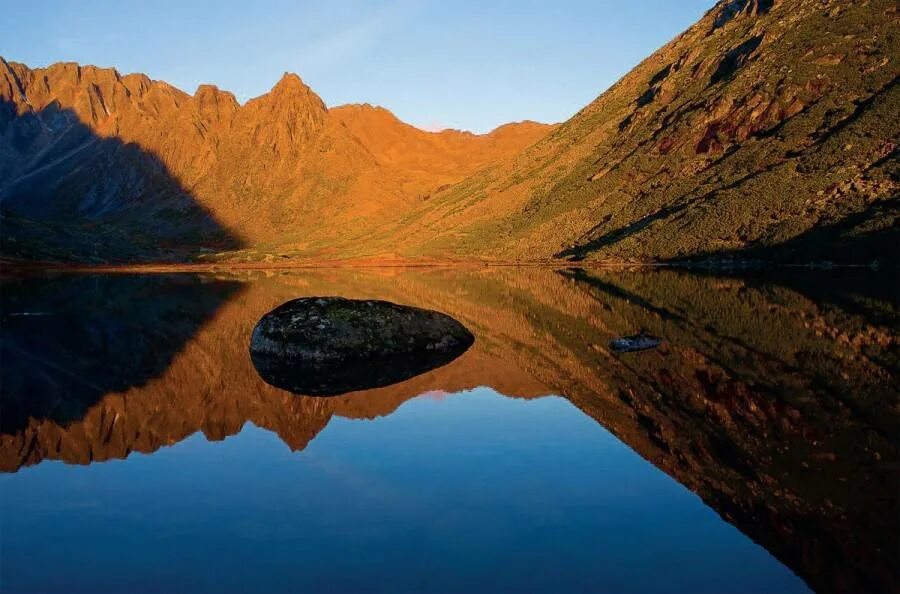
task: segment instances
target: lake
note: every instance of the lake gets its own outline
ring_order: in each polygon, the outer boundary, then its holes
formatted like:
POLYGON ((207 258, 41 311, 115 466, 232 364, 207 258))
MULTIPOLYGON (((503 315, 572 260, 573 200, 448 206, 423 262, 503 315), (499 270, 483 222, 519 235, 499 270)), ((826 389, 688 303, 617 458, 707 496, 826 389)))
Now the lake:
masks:
POLYGON ((150 274, 60 274, 3 278, 0 404, 0 589, 4 592, 711 592, 888 592, 897 590, 900 447, 897 332, 900 306, 895 275, 868 271, 789 271, 776 275, 494 267, 277 270, 150 274), (475 344, 452 362, 391 385, 328 397, 301 396, 273 387, 260 378, 248 355, 249 334, 262 315, 294 297, 330 295, 390 301, 447 312, 475 334, 475 344), (641 332, 661 338, 658 348, 617 354, 609 342, 641 332))

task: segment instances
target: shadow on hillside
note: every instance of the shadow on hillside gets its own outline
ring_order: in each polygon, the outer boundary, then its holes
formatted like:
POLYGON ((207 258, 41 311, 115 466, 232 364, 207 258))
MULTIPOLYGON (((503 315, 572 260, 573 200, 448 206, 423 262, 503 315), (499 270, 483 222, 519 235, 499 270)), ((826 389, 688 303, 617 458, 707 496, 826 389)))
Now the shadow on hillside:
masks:
MULTIPOLYGON (((662 261, 676 264, 703 261, 762 260, 777 263, 795 264, 831 262, 843 265, 869 265, 876 262, 882 265, 893 267, 900 265, 900 209, 893 202, 883 202, 870 205, 863 211, 851 214, 832 224, 814 227, 787 241, 768 245, 754 244, 742 249, 700 252, 687 257, 671 258, 662 261)), ((598 237, 559 252, 554 256, 572 261, 582 261, 591 253, 619 242, 640 232, 655 222, 667 220, 695 204, 699 199, 694 199, 687 202, 668 206, 623 227, 609 231, 598 237)))
POLYGON ((89 408, 109 393, 128 390, 161 375, 198 330, 241 287, 237 282, 214 280, 192 275, 78 275, 55 278, 28 278, 3 281, 0 297, 0 357, 3 375, 0 385, 0 434, 11 434, 22 430, 31 419, 49 419, 64 426, 83 417, 89 408))
POLYGON ((863 211, 851 214, 832 224, 812 228, 801 234, 782 243, 771 245, 753 245, 741 250, 720 250, 699 254, 691 259, 755 259, 798 263, 830 261, 839 264, 851 264, 868 265, 875 262, 894 268, 900 263, 900 206, 894 201, 871 204, 863 211))
MULTIPOLYGON (((609 231, 598 237, 581 244, 576 245, 556 253, 553 257, 577 261, 583 260, 589 253, 617 243, 640 232, 654 223, 671 217, 685 210, 700 200, 696 198, 684 203, 667 206, 651 214, 645 216, 625 226, 609 231)), ((588 234, 592 234, 609 221, 606 220, 594 227, 588 234)))
POLYGON ((39 112, 18 113, 11 102, 0 99, 0 243, 0 255, 15 259, 38 261, 106 262, 129 263, 191 260, 205 252, 235 249, 242 247, 241 239, 223 227, 215 218, 170 171, 158 156, 134 143, 127 143, 116 137, 101 137, 80 121, 74 111, 51 104, 39 112))

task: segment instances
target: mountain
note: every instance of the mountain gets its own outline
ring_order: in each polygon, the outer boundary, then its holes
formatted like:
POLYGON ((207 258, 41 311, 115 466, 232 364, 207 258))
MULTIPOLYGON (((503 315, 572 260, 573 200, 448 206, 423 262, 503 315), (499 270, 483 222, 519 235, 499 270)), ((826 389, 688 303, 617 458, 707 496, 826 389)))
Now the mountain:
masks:
POLYGON ((657 51, 571 119, 517 157, 483 171, 438 194, 415 213, 415 225, 404 220, 377 232, 378 237, 403 237, 403 250, 410 254, 490 255, 510 259, 557 258, 599 260, 665 260, 732 256, 865 262, 898 256, 898 139, 900 135, 898 4, 891 0, 722 0, 688 30, 657 51))
POLYGON ((296 75, 286 74, 269 93, 240 105, 230 93, 202 85, 193 96, 142 75, 121 76, 114 70, 64 63, 37 70, 0 60, 0 201, 3 213, 2 254, 26 259, 275 261, 360 258, 635 261, 729 260, 735 258, 852 263, 899 260, 898 206, 900 125, 898 7, 893 0, 721 0, 694 25, 660 49, 564 124, 554 127, 528 122, 508 125, 482 136, 455 131, 429 133, 404 124, 386 110, 362 104, 329 109, 296 75))
POLYGON ((192 96, 166 83, 137 74, 123 76, 113 69, 64 63, 38 69, 0 59, 0 199, 4 215, 4 253, 29 257, 43 249, 49 258, 92 259, 181 259, 192 253, 264 246, 316 256, 342 237, 361 234, 424 201, 441 186, 452 184, 491 162, 511 156, 546 133, 552 127, 531 122, 505 125, 484 136, 450 130, 432 134, 405 124, 384 108, 358 104, 330 109, 297 75, 286 73, 268 93, 240 105, 231 93, 202 84, 192 96))

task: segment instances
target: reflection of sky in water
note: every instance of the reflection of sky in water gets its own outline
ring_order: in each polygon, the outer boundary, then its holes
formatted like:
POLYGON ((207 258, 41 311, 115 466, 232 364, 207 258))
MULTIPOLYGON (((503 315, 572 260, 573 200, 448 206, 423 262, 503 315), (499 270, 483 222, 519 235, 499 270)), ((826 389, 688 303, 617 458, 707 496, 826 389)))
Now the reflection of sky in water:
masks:
POLYGON ((4 592, 46 591, 91 592, 106 589, 137 591, 420 591, 805 592, 807 588, 791 572, 703 504, 698 497, 633 452, 563 398, 509 399, 482 388, 457 395, 427 394, 403 404, 394 414, 371 421, 336 418, 301 452, 291 452, 276 435, 248 424, 239 435, 212 444, 199 434, 153 454, 79 467, 50 461, 1 476, 4 592))

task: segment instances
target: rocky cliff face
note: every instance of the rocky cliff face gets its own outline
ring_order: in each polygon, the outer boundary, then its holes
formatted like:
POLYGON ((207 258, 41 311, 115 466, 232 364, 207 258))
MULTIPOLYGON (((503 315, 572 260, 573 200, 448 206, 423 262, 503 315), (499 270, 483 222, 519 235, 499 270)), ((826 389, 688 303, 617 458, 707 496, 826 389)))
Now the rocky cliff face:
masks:
POLYGON ((590 105, 515 159, 478 174, 436 196, 418 215, 422 233, 405 234, 411 253, 497 254, 511 258, 668 259, 709 256, 758 255, 862 261, 887 257, 896 249, 896 199, 900 185, 896 140, 900 135, 898 8, 891 0, 723 0, 688 30, 642 62, 590 105))
POLYGON ((296 75, 286 73, 269 93, 240 105, 230 93, 202 84, 193 96, 140 74, 123 76, 113 69, 64 63, 36 70, 0 59, 0 197, 8 231, 4 236, 4 252, 39 258, 42 245, 52 257, 60 232, 70 238, 57 243, 70 249, 69 259, 131 259, 127 243, 147 245, 146 259, 161 258, 160 246, 226 250, 259 245, 314 255, 342 237, 365 235, 372 226, 413 208, 441 186, 453 183, 482 166, 511 155, 541 137, 550 127, 533 123, 514 124, 482 136, 452 131, 430 133, 405 125, 386 110, 366 105, 331 109, 296 75), (119 235, 121 246, 103 243, 104 238, 119 235))

